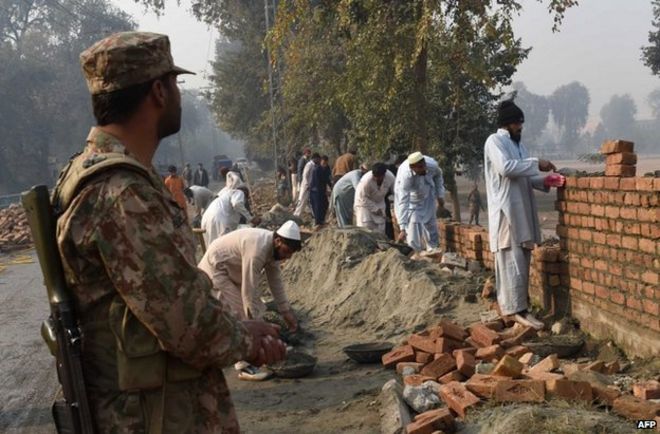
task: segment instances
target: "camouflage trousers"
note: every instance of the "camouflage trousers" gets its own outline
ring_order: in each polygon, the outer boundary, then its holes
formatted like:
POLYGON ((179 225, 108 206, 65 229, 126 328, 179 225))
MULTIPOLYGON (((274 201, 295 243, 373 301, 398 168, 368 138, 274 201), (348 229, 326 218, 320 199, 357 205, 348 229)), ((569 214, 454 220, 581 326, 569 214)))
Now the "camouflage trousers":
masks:
POLYGON ((115 434, 120 433, 157 434, 210 433, 234 434, 240 432, 238 421, 224 376, 220 369, 209 369, 198 379, 174 383, 167 383, 164 388, 131 392, 91 390, 88 391, 97 433, 115 434))

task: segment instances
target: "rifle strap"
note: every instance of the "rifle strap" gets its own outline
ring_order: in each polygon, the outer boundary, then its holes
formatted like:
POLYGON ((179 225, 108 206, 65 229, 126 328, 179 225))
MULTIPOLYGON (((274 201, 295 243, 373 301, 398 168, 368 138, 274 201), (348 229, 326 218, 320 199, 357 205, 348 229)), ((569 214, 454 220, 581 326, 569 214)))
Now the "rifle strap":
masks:
POLYGON ((93 154, 87 158, 81 158, 79 154, 74 155, 70 160, 66 167, 62 170, 52 195, 51 201, 57 218, 66 211, 76 196, 88 183, 111 170, 124 169, 138 173, 148 180, 155 187, 157 187, 149 169, 134 158, 123 153, 107 153, 93 154))

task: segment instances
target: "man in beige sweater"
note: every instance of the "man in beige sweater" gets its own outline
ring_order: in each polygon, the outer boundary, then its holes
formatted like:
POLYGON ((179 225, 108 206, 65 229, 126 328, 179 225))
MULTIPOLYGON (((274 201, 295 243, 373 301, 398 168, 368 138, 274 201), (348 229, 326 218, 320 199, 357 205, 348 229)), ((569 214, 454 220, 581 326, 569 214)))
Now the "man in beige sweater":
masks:
POLYGON ((262 271, 264 271, 277 308, 292 332, 296 331, 298 326, 284 289, 279 263, 289 258, 301 248, 300 229, 294 221, 288 221, 275 232, 256 228, 239 229, 216 239, 209 246, 198 267, 208 274, 213 282, 215 297, 227 304, 239 319, 262 318, 267 309, 261 300, 258 288, 262 271))

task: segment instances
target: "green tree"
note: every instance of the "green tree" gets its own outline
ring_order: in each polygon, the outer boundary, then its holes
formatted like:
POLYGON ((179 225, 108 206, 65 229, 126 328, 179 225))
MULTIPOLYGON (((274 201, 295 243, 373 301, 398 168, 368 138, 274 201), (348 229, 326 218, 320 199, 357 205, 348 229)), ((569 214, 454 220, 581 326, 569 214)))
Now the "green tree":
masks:
POLYGON ((647 101, 650 106, 652 110, 653 115, 655 119, 660 120, 660 89, 656 89, 650 93, 647 98, 647 101))
POLYGON ((134 25, 127 16, 103 0, 64 0, 56 2, 37 0, 5 0, 0 7, 0 97, 4 103, 0 105, 0 192, 15 192, 37 183, 53 183, 53 172, 76 150, 80 149, 91 123, 89 94, 81 75, 78 60, 79 53, 93 41, 115 31, 132 29, 134 25))
POLYGON ((647 67, 649 67, 654 75, 660 75, 660 0, 652 0, 653 12, 654 20, 653 18, 652 25, 653 29, 649 32, 648 39, 650 45, 642 48, 642 60, 647 67))
POLYGON ((622 95, 613 95, 609 101, 602 108, 600 112, 601 119, 609 138, 614 139, 624 139, 633 140, 635 132, 635 117, 637 110, 635 102, 629 94, 622 95))
POLYGON ((549 120, 549 115, 550 111, 548 99, 544 96, 535 94, 529 91, 523 82, 516 82, 512 85, 516 93, 515 96, 515 103, 523 110, 525 117, 524 131, 525 137, 525 142, 532 147, 536 147, 540 145, 540 141, 541 135, 546 128, 549 120))
POLYGON ((580 130, 585 126, 589 111, 590 98, 588 89, 580 82, 575 81, 565 85, 561 86, 555 90, 549 99, 550 108, 554 122, 560 128, 560 142, 561 146, 568 150, 574 149, 580 139, 580 130))

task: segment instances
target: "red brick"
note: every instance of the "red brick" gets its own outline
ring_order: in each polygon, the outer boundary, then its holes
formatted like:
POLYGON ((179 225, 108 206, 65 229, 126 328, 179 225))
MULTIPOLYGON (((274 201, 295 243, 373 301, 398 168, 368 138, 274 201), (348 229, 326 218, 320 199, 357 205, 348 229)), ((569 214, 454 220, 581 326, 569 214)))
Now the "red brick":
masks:
POLYGON ((636 178, 636 190, 639 191, 653 191, 654 189, 654 178, 650 177, 640 177, 636 178))
POLYGON ((620 208, 617 206, 611 205, 609 205, 605 207, 605 214, 608 218, 615 219, 619 218, 620 214, 620 208))
POLYGON ((459 352, 466 352, 474 356, 476 354, 477 350, 477 348, 471 347, 466 347, 468 348, 463 348, 457 349, 452 352, 452 356, 456 359, 459 352))
POLYGON ((522 370, 524 366, 516 359, 508 355, 504 355, 500 361, 496 365, 494 371, 493 369, 492 375, 503 376, 507 377, 516 378, 520 377, 522 370))
POLYGON ((445 408, 438 409, 432 410, 420 414, 415 417, 414 421, 406 426, 406 434, 431 434, 438 431, 447 432, 453 432, 455 429, 454 418, 449 409, 445 408))
POLYGON ((523 355, 530 351, 529 348, 523 345, 516 345, 516 346, 508 348, 505 352, 505 354, 510 356, 516 359, 518 359, 523 355))
POLYGON ((456 369, 456 363, 454 359, 451 355, 443 353, 436 359, 428 364, 421 370, 421 374, 436 378, 438 378, 455 369, 456 369))
POLYGON ((588 189, 590 186, 590 178, 588 177, 581 177, 577 179, 577 187, 583 189, 588 189))
POLYGON ((465 339, 465 343, 472 346, 473 347, 479 349, 484 347, 485 346, 478 342, 477 342, 473 339, 470 337, 469 337, 465 339))
POLYGON ((596 190, 602 190, 603 186, 603 177, 591 177, 590 180, 590 188, 596 190))
POLYGON ((656 247, 658 243, 659 242, 651 240, 644 238, 640 238, 639 241, 639 250, 643 252, 648 253, 655 254, 656 247))
POLYGON ((621 140, 607 140, 602 143, 600 150, 600 153, 605 155, 625 152, 632 153, 634 149, 634 142, 627 141, 621 140))
POLYGON ((416 351, 415 354, 415 361, 424 365, 428 364, 429 362, 433 360, 433 354, 421 351, 416 351))
POLYGON ((624 395, 614 400, 613 409, 614 412, 632 420, 651 420, 655 418, 660 410, 660 403, 655 403, 629 395, 624 395))
POLYGON ((651 380, 639 383, 633 385, 633 393, 635 397, 646 400, 653 399, 660 399, 660 383, 656 380, 651 380))
POLYGON ((446 384, 451 382, 453 381, 462 382, 466 380, 466 377, 457 370, 454 370, 450 372, 437 379, 438 382, 442 384, 446 384))
POLYGON ((401 362, 396 364, 396 372, 400 375, 404 374, 403 373, 404 369, 409 368, 414 369, 415 373, 419 373, 423 366, 421 363, 413 362, 401 362))
POLYGON ((488 346, 499 343, 501 341, 501 337, 497 333, 480 323, 476 323, 471 328, 471 336, 474 341, 479 343, 484 346, 488 346))
POLYGON ((581 400, 591 402, 593 398, 591 385, 585 381, 575 381, 564 379, 559 379, 555 380, 549 380, 545 381, 546 393, 550 396, 562 398, 569 400, 581 400))
POLYGON ((619 292, 611 291, 610 293, 610 297, 611 301, 615 303, 620 305, 624 305, 625 303, 625 295, 619 292))
POLYGON ((466 352, 461 352, 457 354, 456 363, 459 372, 465 376, 470 378, 474 374, 475 370, 476 361, 474 356, 466 352))
POLYGON ((411 374, 413 375, 408 375, 403 377, 403 381, 405 385, 416 386, 420 386, 424 383, 428 381, 436 381, 436 378, 418 374, 411 374))
POLYGON ((635 165, 637 162, 637 156, 635 153, 625 152, 616 153, 607 155, 606 160, 606 165, 624 164, 627 165, 635 165))
POLYGON ((636 179, 626 178, 622 178, 620 182, 620 189, 623 190, 628 191, 632 191, 636 190, 636 179))
POLYGON ((634 309, 638 311, 643 311, 641 301, 638 300, 629 296, 626 301, 626 306, 629 308, 634 309))
POLYGON ((637 217, 640 222, 658 222, 658 214, 660 211, 656 208, 647 209, 643 208, 639 208, 637 211, 638 217, 637 217))
POLYGON ((609 386, 598 384, 591 383, 593 396, 598 400, 605 404, 612 406, 615 400, 621 396, 621 392, 614 386, 609 386))
POLYGON ((660 277, 659 273, 650 270, 646 270, 648 271, 643 272, 641 276, 642 281, 651 285, 657 285, 660 281, 660 277))
POLYGON ((458 414, 461 418, 465 418, 467 409, 479 403, 480 399, 471 392, 462 384, 458 382, 451 382, 440 387, 439 394, 441 398, 447 405, 451 409, 458 414))
POLYGON ((534 356, 534 353, 532 352, 528 352, 524 354, 518 359, 518 360, 525 365, 529 365, 529 364, 534 356))
POLYGON ((476 358, 484 360, 492 360, 501 358, 504 354, 504 351, 500 345, 492 345, 487 347, 477 349, 476 354, 475 353, 476 358))
POLYGON ((536 336, 537 334, 535 329, 531 327, 522 327, 522 329, 513 337, 502 340, 500 344, 503 348, 508 348, 518 346, 524 341, 536 336))
POLYGON ((660 314, 660 309, 659 305, 657 301, 649 300, 643 300, 642 305, 643 303, 644 312, 651 314, 656 316, 660 314))
POLYGON ((603 188, 607 190, 618 190, 619 188, 619 184, 620 178, 616 177, 605 177, 604 180, 603 184, 603 188))
POLYGON ((524 377, 522 378, 544 381, 562 379, 566 377, 563 375, 558 373, 546 372, 531 372, 528 370, 524 372, 524 377))
POLYGON ((394 368, 398 363, 403 362, 415 362, 415 354, 413 348, 409 344, 404 346, 395 348, 391 351, 387 353, 382 356, 382 361, 383 365, 387 368, 394 368))
POLYGON ((633 208, 623 207, 619 209, 619 214, 622 219, 631 220, 636 220, 637 218, 637 208, 633 208))
POLYGON ((506 380, 497 383, 495 389, 495 400, 501 402, 543 402, 545 399, 545 382, 538 380, 506 380))
POLYGON ((566 188, 575 187, 577 186, 577 182, 578 178, 573 176, 567 176, 566 179, 565 186, 566 188))
POLYGON ((412 346, 416 350, 421 352, 432 353, 436 353, 436 340, 429 336, 424 336, 417 334, 411 334, 408 339, 408 344, 412 346))
POLYGON ((486 327, 494 331, 500 331, 504 328, 504 324, 501 319, 485 322, 483 323, 486 327))
POLYGON ((507 378, 493 375, 474 374, 465 384, 466 388, 473 393, 478 396, 489 399, 494 397, 495 387, 498 382, 507 380, 507 378))
POLYGON ((456 324, 445 318, 441 320, 439 325, 434 328, 437 333, 437 337, 443 337, 452 339, 458 341, 463 341, 468 335, 464 328, 459 326, 456 324))
POLYGON ((450 353, 455 349, 464 347, 464 343, 447 337, 436 338, 436 346, 435 353, 450 353))
POLYGON ((620 366, 617 360, 611 362, 605 363, 605 364, 602 370, 602 373, 608 375, 612 375, 618 373, 620 370, 620 366))
POLYGON ((533 372, 537 373, 542 372, 551 372, 559 367, 559 362, 557 354, 551 354, 529 369, 529 372, 533 372))

